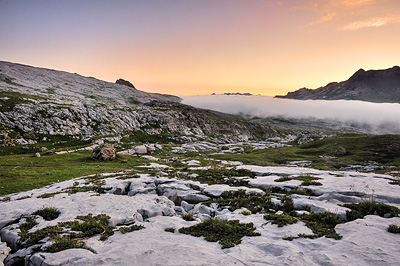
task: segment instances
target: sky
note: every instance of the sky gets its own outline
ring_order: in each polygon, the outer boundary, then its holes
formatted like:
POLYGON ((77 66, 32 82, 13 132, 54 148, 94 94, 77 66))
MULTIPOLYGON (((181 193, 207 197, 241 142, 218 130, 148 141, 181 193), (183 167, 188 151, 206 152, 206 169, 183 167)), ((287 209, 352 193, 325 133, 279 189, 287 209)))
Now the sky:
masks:
POLYGON ((189 0, 133 0, 129 1, 115 0, 34 0, 0 0, 0 60, 66 71, 113 82, 119 78, 130 80, 139 90, 179 95, 192 95, 231 92, 245 92, 264 95, 282 95, 303 87, 315 89, 330 82, 346 80, 359 69, 386 69, 400 64, 400 0, 189 0))

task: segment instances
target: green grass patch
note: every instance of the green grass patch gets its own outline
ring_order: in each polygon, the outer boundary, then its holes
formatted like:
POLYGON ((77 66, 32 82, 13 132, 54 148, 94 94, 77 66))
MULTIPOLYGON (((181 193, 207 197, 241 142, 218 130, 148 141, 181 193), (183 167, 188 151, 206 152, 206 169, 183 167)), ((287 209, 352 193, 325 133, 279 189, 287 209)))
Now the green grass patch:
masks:
MULTIPOLYGON (((86 245, 86 241, 81 241, 81 239, 91 237, 100 233, 100 240, 105 240, 110 236, 114 234, 115 227, 109 225, 109 221, 110 217, 104 214, 95 215, 89 214, 85 216, 77 216, 75 221, 60 222, 55 226, 48 226, 32 232, 27 232, 37 224, 36 220, 36 216, 31 216, 25 220, 27 221, 19 226, 20 231, 19 234, 20 238, 18 243, 21 248, 26 248, 41 243, 46 238, 53 242, 50 246, 44 247, 42 251, 52 252, 56 252, 72 248, 81 248, 86 245)), ((141 226, 131 227, 127 227, 121 231, 128 232, 141 229, 141 226)))
POLYGON ((204 236, 205 240, 211 242, 217 242, 217 240, 223 249, 232 247, 241 243, 241 239, 245 236, 258 236, 262 235, 254 230, 256 229, 252 223, 239 223, 239 220, 220 220, 211 218, 193 226, 179 229, 179 232, 185 234, 189 234, 197 237, 204 236))
POLYGON ((277 224, 278 227, 282 227, 288 224, 292 224, 297 223, 298 220, 296 218, 289 215, 283 214, 266 214, 265 216, 264 214, 264 219, 269 220, 271 220, 271 224, 277 224))
POLYGON ((0 196, 18 192, 25 191, 45 186, 51 183, 63 181, 82 176, 100 173, 121 171, 129 169, 142 164, 148 161, 135 156, 128 156, 118 155, 113 161, 107 162, 102 162, 91 160, 91 151, 77 151, 79 152, 68 153, 59 155, 45 156, 38 158, 27 155, 14 155, 0 156, 0 196), (121 159, 127 162, 121 164, 121 159))
POLYGON ((69 228, 73 231, 80 232, 78 233, 71 233, 70 236, 74 238, 90 237, 100 233, 100 240, 106 240, 110 236, 114 234, 113 230, 115 227, 109 225, 109 221, 110 217, 104 214, 100 214, 96 216, 91 215, 93 214, 89 214, 85 216, 77 216, 75 221, 69 222, 63 222, 58 224, 64 227, 69 228))
POLYGON ((43 250, 46 252, 54 253, 69 249, 78 248, 83 248, 86 244, 84 241, 72 239, 67 236, 60 237, 58 236, 54 238, 53 243, 49 246, 45 247, 43 250))
POLYGON ((219 166, 215 166, 210 169, 204 170, 192 170, 187 174, 196 174, 199 176, 195 178, 188 178, 184 176, 180 176, 181 178, 185 178, 198 181, 202 183, 209 184, 226 184, 232 186, 247 186, 249 181, 247 180, 238 180, 233 177, 243 177, 247 176, 251 178, 255 178, 255 174, 249 170, 243 169, 228 168, 219 166))
POLYGON ((174 233, 176 229, 172 227, 167 227, 169 228, 165 228, 164 231, 167 232, 174 233))
POLYGON ((280 208, 272 202, 270 196, 264 195, 256 195, 246 194, 246 190, 239 190, 237 191, 224 191, 219 198, 205 203, 206 204, 216 203, 220 206, 228 206, 231 211, 238 209, 244 208, 248 209, 252 213, 256 213, 269 210, 270 209, 275 209, 280 208))
POLYGON ((328 212, 323 212, 321 213, 313 213, 300 216, 300 220, 304 222, 308 228, 312 230, 314 234, 313 235, 299 234, 299 237, 316 238, 322 237, 324 236, 328 238, 333 238, 337 240, 341 239, 343 237, 335 231, 335 226, 343 222, 338 219, 332 214, 328 212))
POLYGON ((30 95, 17 92, 0 90, 0 112, 7 112, 12 111, 13 107, 18 104, 32 103, 31 99, 32 100, 47 100, 51 98, 48 98, 35 95, 30 95), (9 99, 4 99, 7 98, 9 99))
POLYGON ((382 203, 378 203, 374 201, 364 201, 366 202, 356 203, 352 203, 344 204, 343 206, 347 208, 351 209, 351 211, 346 211, 346 214, 347 220, 351 221, 364 218, 364 216, 369 215, 378 215, 382 217, 386 214, 390 214, 391 218, 400 214, 400 209, 394 206, 389 205, 382 203))
POLYGON ((184 214, 183 216, 182 214, 182 218, 186 221, 194 221, 197 219, 192 215, 188 214, 184 214))
POLYGON ((38 215, 42 217, 47 221, 50 221, 55 219, 59 217, 60 212, 58 209, 50 207, 46 207, 38 210, 33 213, 33 215, 38 215))
POLYGON ((318 186, 322 186, 322 183, 319 182, 314 180, 322 179, 320 178, 308 175, 302 175, 296 177, 284 176, 274 180, 274 182, 283 182, 287 181, 296 180, 302 181, 301 186, 308 186, 313 185, 318 186))
MULTIPOLYGON (((371 135, 345 134, 326 138, 301 145, 294 145, 290 147, 273 148, 255 151, 243 154, 225 154, 211 155, 212 158, 227 160, 240 161, 246 164, 265 165, 278 165, 285 164, 291 161, 312 161, 311 167, 327 170, 336 170, 351 165, 368 165, 370 161, 374 161, 383 166, 396 166, 389 171, 400 168, 400 135, 371 135), (348 151, 344 156, 337 157, 335 152, 340 145, 348 151)), ((378 172, 384 172, 390 170, 376 170, 378 172)))
POLYGON ((130 232, 141 230, 145 228, 144 226, 140 225, 133 225, 129 226, 125 226, 127 227, 123 226, 118 228, 119 231, 123 234, 130 232))
POLYGON ((393 224, 391 224, 387 229, 387 231, 391 233, 400 234, 400 226, 393 224))

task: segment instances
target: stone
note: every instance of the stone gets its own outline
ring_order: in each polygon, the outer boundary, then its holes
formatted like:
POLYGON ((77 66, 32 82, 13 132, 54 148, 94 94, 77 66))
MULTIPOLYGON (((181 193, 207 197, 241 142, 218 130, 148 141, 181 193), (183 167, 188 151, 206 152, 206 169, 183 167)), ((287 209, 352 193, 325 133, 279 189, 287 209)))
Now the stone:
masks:
POLYGON ((133 214, 133 219, 138 222, 143 222, 143 217, 139 212, 135 212, 137 213, 133 214))
POLYGON ((7 243, 1 242, 0 243, 0 266, 4 265, 3 264, 3 262, 10 252, 12 250, 5 244, 7 243))
POLYGON ((189 203, 197 203, 207 201, 211 199, 211 198, 207 196, 202 194, 192 193, 193 194, 188 194, 184 196, 183 195, 183 200, 187 201, 189 203))
POLYGON ((116 150, 114 146, 114 145, 109 144, 106 144, 98 146, 93 150, 91 158, 96 160, 103 161, 109 161, 113 160, 116 156, 116 150))
POLYGON ((232 188, 228 185, 222 184, 213 184, 215 185, 210 185, 205 188, 203 192, 213 197, 217 197, 221 196, 221 195, 224 191, 228 191, 232 188))
POLYGON ((175 193, 170 199, 173 203, 174 201, 175 206, 181 206, 181 201, 182 203, 180 196, 179 198, 178 193, 175 193))
POLYGON ((347 152, 345 148, 341 146, 340 146, 336 149, 335 154, 338 156, 342 156, 346 154, 347 152))
POLYGON ((195 205, 191 204, 190 204, 185 201, 181 201, 181 207, 187 212, 188 212, 193 209, 193 206, 195 205))
POLYGON ((125 195, 127 194, 127 190, 129 185, 129 183, 125 182, 121 183, 118 184, 118 185, 114 187, 109 191, 106 192, 112 194, 117 195, 125 195))
POLYGON ((194 215, 202 214, 206 214, 206 215, 210 216, 211 212, 211 210, 210 208, 206 206, 201 204, 202 203, 199 203, 195 205, 192 210, 189 211, 189 214, 194 215))
POLYGON ((4 230, 1 230, 1 240, 2 242, 6 242, 9 247, 14 251, 18 249, 18 241, 20 237, 18 236, 17 232, 6 229, 2 229, 4 230))
POLYGON ((147 149, 145 145, 139 145, 141 146, 136 146, 134 149, 136 154, 145 154, 147 153, 147 149))

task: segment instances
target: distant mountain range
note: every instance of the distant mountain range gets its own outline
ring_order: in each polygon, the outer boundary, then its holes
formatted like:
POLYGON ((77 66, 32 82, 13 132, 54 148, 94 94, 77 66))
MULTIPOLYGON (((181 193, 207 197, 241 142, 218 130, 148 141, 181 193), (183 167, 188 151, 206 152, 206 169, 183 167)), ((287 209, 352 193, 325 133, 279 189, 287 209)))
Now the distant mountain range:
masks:
POLYGON ((219 94, 213 93, 210 95, 220 95, 235 96, 253 96, 253 94, 249 93, 241 93, 237 92, 235 93, 227 93, 219 94))
POLYGON ((304 88, 291 92, 284 96, 274 96, 277 98, 284 98, 304 100, 312 99, 335 100, 343 99, 346 100, 358 100, 372 102, 378 102, 400 103, 400 66, 395 66, 391 68, 382 70, 370 70, 366 71, 361 69, 354 73, 348 80, 340 82, 333 82, 314 90, 306 88, 304 88))

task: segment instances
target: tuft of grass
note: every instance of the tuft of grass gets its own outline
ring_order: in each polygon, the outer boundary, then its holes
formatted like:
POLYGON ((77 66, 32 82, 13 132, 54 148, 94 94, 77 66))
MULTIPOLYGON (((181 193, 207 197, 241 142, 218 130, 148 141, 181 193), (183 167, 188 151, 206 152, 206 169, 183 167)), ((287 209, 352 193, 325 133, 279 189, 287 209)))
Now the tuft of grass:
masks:
POLYGON ((176 229, 172 227, 167 227, 169 228, 165 228, 164 231, 167 232, 174 233, 176 229))
POLYGON ((294 180, 298 180, 302 181, 301 185, 304 186, 314 185, 318 186, 322 186, 322 183, 316 181, 314 181, 322 178, 320 178, 308 175, 301 175, 296 177, 284 176, 274 180, 276 182, 282 182, 294 180))
POLYGON ((55 237, 63 232, 63 228, 58 226, 48 226, 44 228, 35 231, 31 233, 25 233, 27 234, 22 233, 22 229, 20 234, 21 238, 18 244, 23 248, 25 248, 34 245, 38 244, 40 241, 47 237, 51 239, 55 238, 55 237))
MULTIPOLYGON (((246 169, 233 169, 235 168, 230 169, 225 166, 212 165, 212 169, 202 170, 194 170, 189 172, 189 174, 198 174, 198 177, 194 178, 190 178, 190 180, 195 180, 207 184, 226 184, 232 186, 247 186, 249 182, 248 180, 238 180, 233 177, 242 177, 247 176, 251 178, 255 177, 254 173, 246 169)), ((188 177, 182 176, 184 179, 188 177)))
POLYGON ((69 228, 73 231, 76 231, 80 233, 70 233, 75 238, 90 237, 100 233, 100 240, 104 241, 110 236, 114 234, 113 230, 115 227, 109 225, 109 221, 110 217, 104 214, 100 214, 94 217, 90 212, 87 216, 77 216, 75 221, 69 222, 63 222, 59 225, 69 228))
POLYGON ((122 234, 125 234, 126 233, 135 231, 140 230, 146 228, 142 225, 132 225, 128 227, 120 227, 119 230, 122 234))
MULTIPOLYGON (((42 250, 49 252, 56 252, 70 248, 81 248, 87 243, 80 241, 80 239, 93 236, 100 233, 100 240, 105 240, 114 233, 113 231, 115 227, 109 225, 108 221, 110 217, 104 214, 94 216, 91 214, 84 216, 77 216, 75 221, 60 222, 55 226, 48 226, 29 233, 28 231, 36 225, 36 216, 32 216, 26 219, 26 222, 19 227, 20 230, 19 235, 20 236, 19 245, 22 248, 26 248, 41 243, 46 238, 55 242, 42 250)), ((130 232, 141 226, 127 227, 125 232, 130 232)))
POLYGON ((346 211, 346 216, 348 221, 365 218, 364 217, 364 216, 369 215, 378 215, 382 217, 384 217, 385 214, 389 213, 392 217, 396 216, 400 214, 400 209, 396 208, 398 207, 388 205, 383 203, 378 203, 374 201, 364 201, 366 202, 356 203, 349 203, 342 205, 345 207, 351 209, 351 211, 346 211))
POLYGON ((300 184, 303 186, 308 186, 312 185, 317 186, 322 186, 322 183, 321 183, 317 181, 312 181, 312 180, 310 181, 306 180, 308 181, 304 181, 300 184))
POLYGON ((77 240, 72 239, 67 236, 62 237, 56 236, 58 237, 55 237, 54 241, 51 245, 44 248, 43 250, 46 252, 54 253, 68 249, 78 248, 82 248, 87 244, 83 241, 77 240))
POLYGON ((229 206, 231 211, 233 211, 237 209, 244 208, 248 209, 251 213, 256 213, 269 210, 270 209, 277 209, 278 207, 271 201, 271 197, 267 195, 254 195, 246 194, 245 190, 240 189, 236 191, 225 191, 221 194, 220 198, 207 202, 207 204, 216 203, 221 206, 229 206))
POLYGON ((28 196, 23 196, 16 199, 17 200, 21 200, 31 198, 31 196, 30 196, 26 195, 28 196))
POLYGON ((25 223, 24 223, 19 226, 20 232, 18 234, 22 239, 26 239, 27 235, 28 235, 28 231, 34 227, 34 226, 38 224, 36 221, 36 216, 31 216, 27 218, 26 219, 25 223))
POLYGON ((60 212, 58 209, 50 207, 45 207, 47 208, 43 208, 32 213, 34 215, 38 215, 42 217, 47 221, 53 220, 59 217, 60 212))
POLYGON ((328 238, 333 238, 337 240, 341 239, 343 237, 335 231, 335 226, 338 224, 343 223, 335 217, 329 212, 323 212, 321 213, 314 213, 303 215, 300 218, 306 225, 309 228, 313 231, 314 235, 299 234, 299 237, 316 238, 322 237, 324 236, 328 238))
POLYGON ((277 227, 282 227, 288 224, 292 224, 297 223, 298 220, 296 218, 289 215, 281 214, 266 214, 265 216, 264 214, 264 219, 273 221, 270 223, 272 224, 276 224, 279 226, 277 227))
POLYGON ((289 181, 293 180, 292 177, 287 176, 283 176, 283 177, 278 178, 273 181, 276 182, 282 182, 289 181))
POLYGON ((232 247, 241 243, 241 239, 245 236, 258 236, 262 235, 254 230, 256 229, 252 223, 239 223, 239 220, 220 220, 211 218, 193 226, 179 229, 179 232, 185 234, 189 234, 197 237, 204 236, 205 240, 211 242, 216 242, 218 241, 222 249, 228 248, 232 247))
POLYGON ((391 233, 400 234, 400 226, 393 224, 391 224, 387 229, 387 231, 391 233))
POLYGON ((186 221, 194 221, 197 219, 192 215, 188 214, 184 214, 183 216, 182 214, 182 218, 186 221))

